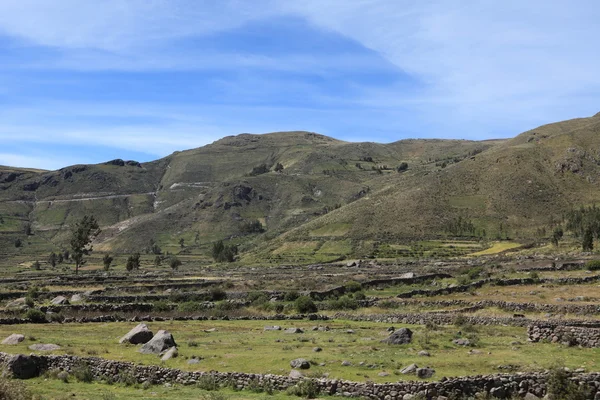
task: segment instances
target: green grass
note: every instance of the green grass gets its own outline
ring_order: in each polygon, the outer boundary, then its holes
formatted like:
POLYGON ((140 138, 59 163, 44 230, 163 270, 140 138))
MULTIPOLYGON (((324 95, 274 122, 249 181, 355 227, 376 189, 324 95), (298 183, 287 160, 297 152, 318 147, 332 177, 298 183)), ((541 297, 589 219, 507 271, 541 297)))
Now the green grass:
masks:
MULTIPOLYGON (((451 343, 460 327, 446 326, 434 331, 428 331, 422 326, 409 326, 414 331, 413 344, 398 346, 383 345, 380 340, 386 337, 388 324, 344 321, 326 322, 333 329, 327 333, 309 330, 315 323, 304 321, 282 323, 283 327, 297 326, 307 330, 304 334, 297 335, 280 332, 264 332, 263 327, 273 322, 251 321, 223 321, 187 322, 171 321, 150 324, 151 330, 166 329, 173 333, 180 350, 180 356, 163 364, 157 356, 140 354, 135 346, 118 345, 118 339, 136 324, 131 323, 22 325, 0 327, 0 338, 16 332, 35 337, 37 343, 55 343, 64 347, 53 354, 66 353, 83 356, 95 356, 144 364, 157 364, 187 370, 286 374, 290 372, 289 361, 301 357, 326 366, 313 365, 310 371, 312 377, 328 372, 330 377, 358 381, 372 380, 376 382, 393 381, 412 377, 393 375, 399 368, 414 363, 432 366, 437 371, 434 380, 443 377, 495 373, 500 364, 517 364, 524 370, 533 370, 550 366, 555 360, 562 359, 568 367, 585 367, 589 370, 600 369, 600 349, 569 348, 554 344, 526 343, 526 328, 497 326, 476 328, 481 354, 467 355, 468 349, 451 343), (186 359, 195 356, 203 357, 199 365, 188 365, 186 359), (429 358, 418 357, 416 352, 425 348, 433 355, 429 358), (323 351, 317 354, 312 351, 315 346, 323 347, 323 351), (347 367, 340 365, 343 360, 352 362, 352 366, 347 367), (390 377, 379 377, 378 373, 384 371, 390 373, 390 377), (346 334, 345 329, 353 329, 355 334, 346 334), (520 341, 523 345, 513 346, 512 341, 520 341), (216 332, 203 332, 210 328, 216 328, 216 332)), ((21 344, 14 346, 3 346, 1 350, 16 353, 31 353, 28 348, 33 342, 28 338, 21 344)))
POLYGON ((227 389, 221 389, 217 392, 210 392, 191 386, 174 385, 170 387, 159 385, 153 385, 143 390, 142 385, 126 386, 120 384, 112 385, 99 382, 81 383, 71 378, 68 383, 55 379, 36 378, 24 382, 33 395, 37 395, 44 399, 62 400, 66 399, 89 400, 135 399, 157 399, 208 400, 261 400, 270 399, 274 400, 291 399, 292 397, 279 392, 269 395, 247 391, 234 391, 227 389))

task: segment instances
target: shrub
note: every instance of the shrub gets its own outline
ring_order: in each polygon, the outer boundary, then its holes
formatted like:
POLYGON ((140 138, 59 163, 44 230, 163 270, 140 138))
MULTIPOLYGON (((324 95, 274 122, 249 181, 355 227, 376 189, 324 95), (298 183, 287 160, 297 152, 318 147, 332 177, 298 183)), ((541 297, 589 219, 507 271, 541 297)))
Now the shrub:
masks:
POLYGON ((361 290, 362 288, 361 284, 359 282, 353 281, 349 281, 351 282, 348 282, 344 285, 346 290, 347 291, 351 293, 357 292, 361 290))
POLYGON ((133 373, 133 371, 128 369, 129 370, 124 370, 120 371, 117 377, 116 381, 127 386, 133 386, 138 384, 138 383, 137 379, 133 373))
POLYGON ((314 381, 310 380, 303 380, 294 386, 290 387, 287 391, 287 395, 294 395, 300 397, 304 397, 310 399, 316 398, 319 394, 319 387, 314 381))
POLYGON ((600 270, 600 260, 591 260, 587 262, 586 261, 585 268, 588 269, 590 271, 596 271, 600 270))
POLYGON ((297 291, 293 290, 293 291, 286 292, 286 293, 284 296, 284 300, 289 302, 294 301, 299 297, 299 293, 297 291))
POLYGON ((301 296, 297 298, 295 302, 295 306, 296 310, 300 313, 312 313, 317 312, 317 307, 310 297, 306 296, 301 296))
POLYGON ((140 265, 140 253, 134 253, 133 255, 129 256, 126 263, 126 267, 127 271, 131 271, 135 269, 139 269, 140 265))
POLYGON ((165 300, 159 300, 154 303, 152 308, 154 312, 155 311, 161 312, 168 311, 171 309, 169 302, 165 300))
POLYGON ((197 385, 199 389, 210 391, 218 390, 219 389, 219 385, 215 377, 212 375, 205 374, 200 377, 197 382, 197 385))
POLYGON ((238 253, 238 249, 236 245, 224 245, 223 241, 219 241, 213 245, 212 252, 213 259, 217 262, 233 262, 235 259, 235 257, 238 253))
POLYGON ((453 323, 455 326, 464 326, 468 322, 467 318, 463 315, 461 314, 459 314, 454 318, 453 323))
POLYGON ((19 238, 17 238, 14 243, 14 245, 16 248, 20 248, 22 245, 22 240, 19 238))
POLYGON ((85 362, 81 362, 74 366, 72 370, 73 376, 80 382, 89 383, 93 381, 94 377, 91 369, 89 365, 85 362))
POLYGON ((364 292, 360 291, 361 292, 356 292, 354 295, 354 299, 357 300, 365 300, 366 298, 366 294, 365 296, 364 292))
POLYGON ((22 382, 15 380, 10 379, 6 377, 0 376, 0 399, 7 400, 29 400, 34 398, 31 394, 27 388, 22 382))
POLYGON ((34 298, 30 295, 27 295, 25 298, 25 303, 29 308, 33 308, 35 304, 34 298))
POLYGON ((186 301, 188 302, 179 303, 177 307, 178 311, 191 313, 192 312, 196 312, 200 310, 201 308, 200 303, 192 301, 186 301))
POLYGON ((226 293, 223 289, 219 288, 212 288, 210 292, 210 296, 212 301, 217 301, 224 300, 227 298, 227 294, 226 293))
POLYGON ((550 371, 547 380, 547 391, 551 399, 558 400, 583 400, 591 398, 591 393, 588 387, 578 385, 570 379, 569 375, 562 366, 555 366, 550 371))
POLYGON ((345 295, 335 300, 330 300, 328 303, 330 309, 337 310, 354 310, 358 308, 358 304, 356 300, 348 296, 345 295))
POLYGON ((177 270, 182 264, 182 262, 176 257, 174 256, 170 258, 169 265, 170 266, 172 270, 177 270))
POLYGON ((47 322, 46 315, 41 311, 37 309, 29 309, 25 314, 25 318, 29 319, 33 322, 36 323, 40 323, 47 322))
POLYGON ((252 305, 256 306, 261 305, 268 302, 269 300, 265 294, 261 292, 257 291, 258 292, 250 292, 248 295, 248 301, 250 301, 252 305))
POLYGON ((260 221, 256 220, 252 220, 242 223, 240 230, 243 233, 251 234, 252 233, 260 233, 264 232, 264 229, 260 221))

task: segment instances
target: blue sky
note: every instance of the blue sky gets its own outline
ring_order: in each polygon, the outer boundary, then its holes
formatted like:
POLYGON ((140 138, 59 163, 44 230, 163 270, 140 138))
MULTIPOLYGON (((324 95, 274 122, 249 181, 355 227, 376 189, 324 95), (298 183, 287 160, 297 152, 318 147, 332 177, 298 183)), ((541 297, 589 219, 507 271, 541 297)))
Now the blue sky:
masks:
POLYGON ((226 135, 291 130, 313 131, 350 141, 390 142, 406 138, 486 139, 512 136, 545 123, 596 114, 600 109, 600 54, 597 50, 600 33, 600 5, 594 0, 555 1, 335 0, 53 0, 1 0, 0 13, 0 164, 55 169, 77 163, 94 163, 116 158, 149 161, 176 151, 201 146, 226 135))

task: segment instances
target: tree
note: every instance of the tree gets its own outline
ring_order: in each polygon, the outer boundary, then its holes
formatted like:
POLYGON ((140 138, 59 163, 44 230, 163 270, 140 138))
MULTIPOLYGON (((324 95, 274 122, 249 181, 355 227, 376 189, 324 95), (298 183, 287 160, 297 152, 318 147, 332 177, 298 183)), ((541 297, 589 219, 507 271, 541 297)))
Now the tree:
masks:
POLYGON ((48 263, 53 267, 55 267, 57 263, 58 258, 56 254, 53 252, 51 252, 50 256, 49 254, 48 263))
POLYGON ((113 261, 113 257, 109 254, 105 254, 103 258, 103 260, 104 270, 107 271, 109 270, 112 262, 113 261))
POLYGON ((35 270, 41 270, 41 263, 40 265, 39 261, 35 261, 32 265, 32 268, 35 270))
POLYGON ((220 262, 233 262, 238 252, 237 246, 233 245, 225 245, 222 240, 213 245, 212 254, 215 261, 220 262))
POLYGON ((64 260, 67 261, 70 259, 70 252, 68 250, 64 250, 63 255, 64 260))
POLYGON ((162 261, 162 257, 160 255, 156 255, 155 259, 154 260, 154 265, 158 267, 159 266, 161 265, 162 261))
POLYGON ((275 172, 279 172, 283 171, 284 167, 283 164, 282 164, 278 162, 275 167, 274 170, 275 172))
POLYGON ((18 248, 22 246, 22 240, 19 238, 17 238, 14 243, 15 247, 18 248))
POLYGON ((75 263, 75 272, 77 274, 80 267, 85 263, 84 256, 89 255, 93 249, 91 243, 96 236, 101 232, 97 221, 94 216, 85 215, 81 220, 77 222, 72 232, 72 235, 70 243, 71 251, 71 256, 75 263))
POLYGON ((62 252, 59 252, 57 256, 57 263, 60 264, 63 262, 63 256, 62 252))
POLYGON ((397 172, 403 172, 407 170, 408 168, 408 164, 406 162, 402 162, 397 168, 397 172))
POLYGON ((184 238, 180 238, 179 240, 179 244, 182 249, 184 248, 185 244, 185 240, 184 238))
POLYGON ((558 247, 559 243, 559 242, 563 237, 564 233, 562 227, 559 226, 554 229, 551 239, 551 243, 552 242, 554 246, 558 247))
POLYGON ((593 232, 591 228, 587 228, 584 233, 582 240, 582 247, 583 251, 592 251, 593 249, 593 242, 594 238, 593 236, 593 232))
POLYGON ((170 266, 173 271, 177 270, 180 265, 181 267, 182 263, 177 257, 173 256, 170 260, 169 263, 170 266))
POLYGON ((134 254, 129 256, 127 260, 126 267, 127 271, 131 271, 135 269, 139 269, 140 265, 140 254, 138 251, 138 253, 134 253, 134 254))
POLYGON ((23 227, 23 232, 24 230, 25 235, 30 236, 33 234, 31 224, 29 223, 25 223, 23 227))

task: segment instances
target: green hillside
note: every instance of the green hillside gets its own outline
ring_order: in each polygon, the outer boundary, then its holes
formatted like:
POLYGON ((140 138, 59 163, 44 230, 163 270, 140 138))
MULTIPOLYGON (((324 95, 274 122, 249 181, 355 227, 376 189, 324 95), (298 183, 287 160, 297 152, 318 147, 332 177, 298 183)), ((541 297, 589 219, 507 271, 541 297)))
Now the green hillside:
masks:
POLYGON ((552 227, 571 207, 592 204, 600 199, 600 113, 593 117, 546 125, 524 133, 510 140, 485 141, 443 140, 403 140, 388 144, 345 142, 310 132, 280 132, 262 135, 244 134, 224 138, 204 147, 175 153, 156 161, 142 164, 132 161, 114 160, 103 164, 70 166, 57 171, 45 171, 0 167, 0 255, 25 259, 31 255, 57 249, 66 244, 70 226, 83 215, 92 214, 99 220, 103 232, 97 239, 95 249, 120 253, 142 251, 155 241, 164 251, 208 257, 213 242, 223 239, 239 244, 244 260, 293 260, 295 256, 327 261, 340 256, 364 256, 385 253, 384 248, 395 254, 416 245, 427 247, 427 241, 455 238, 531 238, 552 227), (248 232, 248 222, 261 221, 264 232, 248 232), (17 247, 13 244, 19 237, 25 245, 17 247), (407 163, 407 170, 396 170, 403 163, 407 163))

